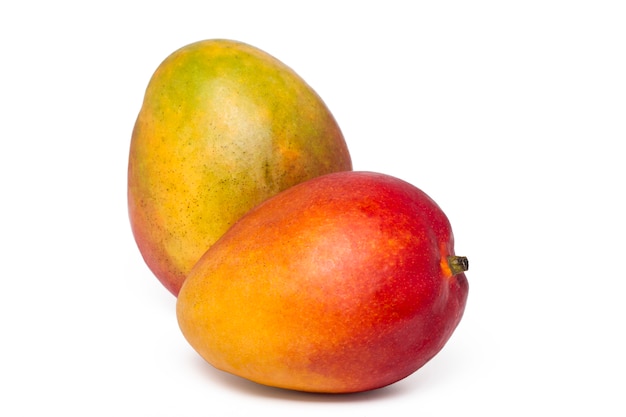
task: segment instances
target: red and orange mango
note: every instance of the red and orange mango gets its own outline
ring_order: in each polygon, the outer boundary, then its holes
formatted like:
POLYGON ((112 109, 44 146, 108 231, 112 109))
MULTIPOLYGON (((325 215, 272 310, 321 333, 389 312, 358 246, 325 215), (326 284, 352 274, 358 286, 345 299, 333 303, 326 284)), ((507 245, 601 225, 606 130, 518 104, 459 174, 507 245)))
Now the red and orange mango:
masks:
POLYGON ((265 201, 242 217, 199 260, 184 283, 177 300, 177 317, 183 334, 194 349, 214 367, 265 385, 303 391, 333 393, 358 392, 382 387, 403 379, 421 367, 440 351, 451 336, 462 317, 468 292, 468 283, 464 273, 467 268, 467 259, 454 254, 454 240, 449 221, 437 204, 423 192, 409 183, 387 175, 368 172, 338 172, 315 178, 294 186, 265 201))

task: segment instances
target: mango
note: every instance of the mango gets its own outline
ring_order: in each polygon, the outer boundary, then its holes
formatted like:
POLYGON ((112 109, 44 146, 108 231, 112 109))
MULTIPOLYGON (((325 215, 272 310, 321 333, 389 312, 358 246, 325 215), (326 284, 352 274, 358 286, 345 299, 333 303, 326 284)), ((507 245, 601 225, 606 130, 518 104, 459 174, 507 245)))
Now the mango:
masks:
POLYGON ((326 105, 311 87, 290 68, 269 54, 254 47, 237 41, 213 39, 187 45, 171 54, 158 66, 147 87, 143 103, 133 129, 128 164, 128 209, 133 234, 142 256, 153 273, 170 292, 177 295, 186 276, 205 251, 237 220, 253 207, 277 193, 303 181, 328 173, 352 169, 351 158, 340 128, 326 105))
POLYGON ((449 221, 439 206, 421 190, 407 182, 385 174, 351 171, 327 174, 294 186, 267 200, 246 214, 209 249, 192 269, 178 296, 176 310, 179 326, 186 340, 206 361, 218 369, 265 385, 293 390, 327 393, 347 393, 371 390, 392 384, 410 375, 430 360, 444 347, 462 318, 468 294, 467 258, 454 254, 454 239, 449 221))

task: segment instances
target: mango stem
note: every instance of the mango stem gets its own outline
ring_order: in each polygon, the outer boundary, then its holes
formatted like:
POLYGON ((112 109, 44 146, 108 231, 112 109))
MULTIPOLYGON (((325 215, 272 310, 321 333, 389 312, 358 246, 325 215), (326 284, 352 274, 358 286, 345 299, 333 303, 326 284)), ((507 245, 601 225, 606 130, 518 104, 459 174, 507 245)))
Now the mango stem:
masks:
POLYGON ((463 272, 467 271, 469 267, 469 262, 467 257, 461 256, 449 256, 447 259, 452 275, 456 275, 463 272))

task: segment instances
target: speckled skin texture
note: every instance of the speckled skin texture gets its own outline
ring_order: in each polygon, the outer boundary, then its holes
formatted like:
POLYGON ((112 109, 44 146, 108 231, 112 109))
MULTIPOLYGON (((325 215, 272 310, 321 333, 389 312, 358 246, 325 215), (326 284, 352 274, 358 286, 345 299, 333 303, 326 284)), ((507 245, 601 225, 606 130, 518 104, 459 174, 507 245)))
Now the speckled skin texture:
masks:
POLYGON ((323 176, 295 186, 266 201, 243 217, 201 258, 186 280, 177 300, 177 316, 182 333, 191 345, 204 359, 217 368, 266 385, 296 390, 332 393, 358 392, 382 387, 404 378, 421 367, 442 349, 461 319, 468 295, 468 283, 464 273, 453 275, 447 263, 448 256, 454 255, 452 232, 447 218, 434 201, 414 186, 390 176, 366 172, 343 172, 323 176))
POLYGON ((136 241, 146 263, 166 288, 176 296, 187 274, 201 256, 232 224, 249 210, 269 197, 295 184, 327 173, 352 169, 349 152, 339 127, 329 110, 317 94, 292 70, 271 56, 249 45, 227 40, 207 40, 188 45, 170 55, 158 68, 151 79, 132 134, 128 171, 128 200, 130 220, 136 241))

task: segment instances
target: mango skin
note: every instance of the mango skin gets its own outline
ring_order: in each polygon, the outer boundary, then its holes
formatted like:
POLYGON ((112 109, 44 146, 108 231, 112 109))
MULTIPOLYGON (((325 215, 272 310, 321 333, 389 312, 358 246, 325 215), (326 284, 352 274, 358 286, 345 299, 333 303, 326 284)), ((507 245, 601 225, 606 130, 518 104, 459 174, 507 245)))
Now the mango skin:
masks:
POLYGON ((132 135, 128 169, 128 203, 130 220, 135 240, 146 263, 166 288, 175 295, 192 267, 207 249, 237 220, 250 209, 271 196, 298 183, 327 173, 352 169, 351 159, 342 133, 334 118, 319 96, 291 69, 267 53, 241 42, 217 39, 197 42, 177 50, 163 61, 150 80, 132 135))
POLYGON ((268 200, 249 212, 212 246, 193 269, 184 284, 177 300, 177 319, 184 337, 202 357, 216 368, 265 385, 295 390, 326 393, 349 393, 376 389, 403 379, 421 367, 441 350, 461 320, 468 295, 468 283, 464 272, 452 275, 446 257, 454 255, 454 239, 447 217, 432 199, 411 184, 387 175, 368 172, 342 172, 323 176, 295 186, 268 200))

